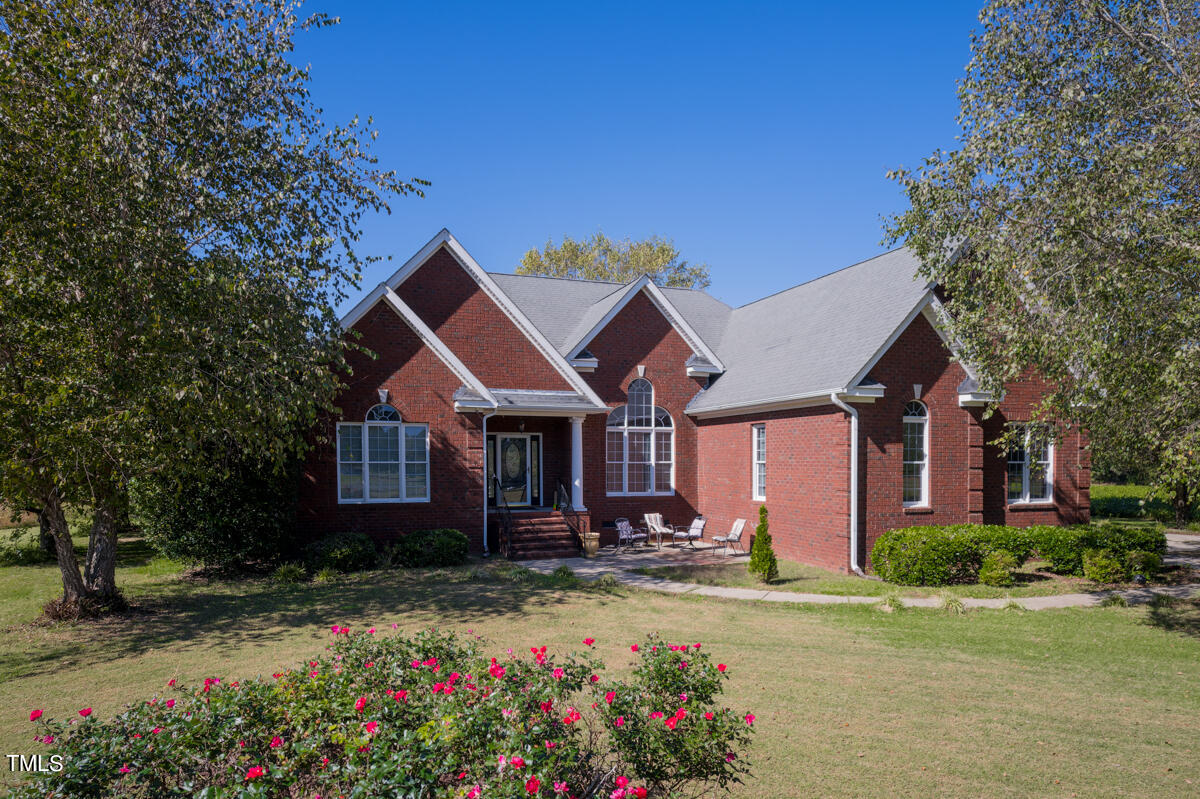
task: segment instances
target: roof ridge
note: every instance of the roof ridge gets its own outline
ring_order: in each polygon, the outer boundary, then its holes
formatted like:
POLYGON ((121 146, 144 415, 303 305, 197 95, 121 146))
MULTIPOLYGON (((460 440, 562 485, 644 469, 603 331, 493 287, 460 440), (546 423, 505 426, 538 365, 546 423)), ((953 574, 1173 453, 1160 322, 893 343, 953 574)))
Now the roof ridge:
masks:
POLYGON ((628 284, 615 281, 583 278, 573 278, 554 275, 526 274, 520 274, 513 272, 488 272, 489 275, 498 276, 509 276, 525 278, 535 278, 540 279, 555 280, 623 286, 628 284))
POLYGON ((781 290, 744 304, 732 310, 740 310, 760 302, 776 297, 780 295, 825 279, 893 253, 906 249, 906 247, 902 245, 843 267, 781 290))

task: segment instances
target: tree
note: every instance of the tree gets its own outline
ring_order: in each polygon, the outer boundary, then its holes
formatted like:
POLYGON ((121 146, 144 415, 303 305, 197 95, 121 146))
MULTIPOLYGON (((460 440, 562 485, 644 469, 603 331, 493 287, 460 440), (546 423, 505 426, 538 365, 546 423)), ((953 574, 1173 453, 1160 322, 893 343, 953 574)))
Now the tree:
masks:
POLYGON ((680 253, 672 241, 655 236, 636 242, 628 238, 614 242, 601 232, 597 232, 589 239, 578 241, 566 236, 558 247, 549 239, 543 250, 531 249, 526 252, 516 270, 516 274, 553 276, 573 279, 604 280, 625 283, 648 274, 657 285, 688 288, 704 288, 710 284, 708 264, 693 265, 680 259, 680 253))
POLYGON ((299 21, 289 0, 40 0, 0 5, 0 218, 5 219, 0 250, 0 497, 36 502, 54 535, 67 604, 119 605, 115 571, 118 526, 127 511, 127 485, 133 475, 167 476, 181 486, 213 464, 192 454, 208 446, 267 464, 282 464, 305 447, 305 432, 334 399, 345 362, 334 308, 370 260, 356 253, 361 216, 387 208, 388 196, 420 191, 423 180, 404 181, 379 168, 367 149, 370 125, 326 126, 307 91, 308 73, 287 61, 296 31, 333 23, 320 15, 299 21), (92 507, 94 523, 81 575, 61 509, 68 501, 92 507))
POLYGON ((911 208, 888 221, 888 239, 908 243, 922 260, 924 276, 939 283, 950 299, 948 324, 965 360, 974 364, 992 392, 1033 368, 1053 386, 1037 414, 1061 427, 1083 425, 1115 463, 1138 459, 1149 466, 1162 493, 1171 494, 1180 523, 1200 485, 1200 147, 1200 9, 1190 0, 991 0, 980 14, 982 30, 972 35, 972 58, 958 88, 962 132, 957 150, 934 152, 918 169, 890 173, 904 189, 911 208))
POLYGON ((762 582, 769 583, 778 577, 778 562, 772 546, 772 539, 768 527, 768 510, 764 504, 759 510, 760 519, 756 529, 748 565, 749 572, 756 575, 762 582))

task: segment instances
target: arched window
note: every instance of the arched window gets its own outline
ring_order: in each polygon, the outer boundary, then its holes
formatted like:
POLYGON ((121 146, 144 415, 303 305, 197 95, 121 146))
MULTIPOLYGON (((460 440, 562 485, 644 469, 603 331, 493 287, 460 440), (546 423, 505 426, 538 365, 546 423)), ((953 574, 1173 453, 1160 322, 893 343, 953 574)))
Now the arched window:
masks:
POLYGON ((903 505, 908 506, 927 506, 929 501, 928 434, 929 434, 928 413, 926 406, 919 401, 913 400, 906 404, 904 411, 902 434, 903 456, 903 505))
POLYGON ((337 428, 339 503, 425 501, 429 499, 428 425, 403 423, 400 413, 391 405, 379 404, 368 410, 363 423, 340 423, 337 428))
POLYGON ((627 405, 616 408, 609 415, 607 425, 606 488, 608 495, 660 495, 673 493, 673 422, 669 413, 663 408, 655 406, 652 383, 639 377, 630 384, 627 394, 627 405))

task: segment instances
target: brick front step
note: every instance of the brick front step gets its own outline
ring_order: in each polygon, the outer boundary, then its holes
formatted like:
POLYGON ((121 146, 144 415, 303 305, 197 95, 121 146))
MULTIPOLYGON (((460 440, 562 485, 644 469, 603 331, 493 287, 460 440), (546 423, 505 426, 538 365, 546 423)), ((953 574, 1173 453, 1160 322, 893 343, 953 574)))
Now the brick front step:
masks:
POLYGON ((524 519, 514 518, 514 526, 510 551, 512 559, 538 559, 579 556, 580 552, 578 540, 567 524, 560 517, 552 518, 524 519))

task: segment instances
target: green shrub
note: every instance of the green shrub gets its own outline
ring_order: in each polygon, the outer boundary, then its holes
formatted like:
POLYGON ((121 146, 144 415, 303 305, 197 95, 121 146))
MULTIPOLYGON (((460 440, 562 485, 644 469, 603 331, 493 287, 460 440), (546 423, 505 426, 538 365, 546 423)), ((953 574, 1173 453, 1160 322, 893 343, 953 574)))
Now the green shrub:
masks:
POLYGON ((763 504, 759 510, 760 519, 756 529, 748 566, 749 572, 756 575, 761 582, 769 583, 778 577, 778 561, 773 549, 771 536, 769 532, 767 507, 763 504))
POLYGON ((903 585, 921 585, 936 586, 954 583, 972 583, 976 581, 984 554, 983 545, 973 537, 970 526, 943 527, 931 526, 918 526, 887 531, 877 540, 872 550, 871 559, 876 574, 886 581, 903 585))
POLYGON ((1065 574, 1080 574, 1082 570, 1082 558, 1085 547, 1087 527, 1065 527, 1041 525, 1028 528, 1036 550, 1044 560, 1048 561, 1052 571, 1065 574))
POLYGON ((1166 537, 1164 531, 1157 527, 1114 524, 1098 524, 1090 527, 1087 542, 1088 548, 1108 549, 1120 555, 1135 551, 1143 551, 1155 553, 1161 556, 1166 554, 1166 537))
POLYGON ((1002 549, 997 549, 988 553, 983 559, 978 578, 981 584, 997 587, 1008 587, 1014 584, 1013 572, 1018 568, 1018 560, 1010 553, 1002 549))
POLYGON ((1090 549, 1083 554, 1083 573, 1085 578, 1097 583, 1108 584, 1124 582, 1127 578, 1125 566, 1120 556, 1110 550, 1090 549))
POLYGON ((469 543, 467 537, 456 529, 433 529, 416 531, 407 534, 394 544, 400 564, 409 568, 457 566, 466 562, 469 550, 469 543))
POLYGON ((1162 569, 1163 563, 1162 557, 1158 553, 1139 550, 1127 552, 1125 559, 1127 573, 1131 575, 1140 575, 1150 580, 1162 569))
POLYGON ((307 572, 302 564, 296 563, 282 564, 275 569, 271 576, 272 581, 280 585, 292 585, 304 582, 307 578, 307 572))
POLYGON ((1033 537, 1028 529, 998 525, 957 525, 954 529, 966 530, 980 545, 985 554, 999 550, 1005 551, 1015 559, 1016 565, 1012 568, 1018 568, 1032 557, 1034 549, 1033 537))
POLYGON ((329 535, 310 543, 305 551, 309 568, 314 571, 329 568, 343 573, 367 569, 375 564, 377 557, 375 546, 371 538, 362 532, 343 532, 329 535))
POLYGON ((131 513, 149 542, 166 557, 186 563, 219 568, 243 568, 248 564, 277 562, 297 556, 289 534, 294 521, 297 480, 295 467, 280 471, 258 462, 214 457, 210 468, 195 470, 208 477, 178 485, 152 475, 139 477, 130 483, 131 513))
POLYGON ((62 757, 63 771, 37 774, 11 794, 18 799, 41 797, 225 797, 398 796, 442 798, 577 795, 700 795, 734 787, 749 773, 747 755, 755 717, 718 704, 731 670, 714 663, 708 647, 670 646, 656 638, 639 644, 632 669, 620 679, 603 679, 603 664, 590 650, 580 655, 535 647, 532 654, 488 657, 471 641, 431 630, 414 636, 346 633, 336 626, 335 642, 328 653, 270 677, 230 683, 208 678, 201 687, 172 684, 163 695, 132 703, 115 718, 57 721, 43 715, 30 726, 40 740, 52 742, 48 754, 62 757))
POLYGON ((1109 524, 1069 527, 1038 526, 1029 528, 1037 551, 1050 563, 1053 570, 1060 573, 1078 575, 1083 574, 1083 559, 1086 551, 1092 549, 1109 551, 1122 560, 1131 551, 1144 551, 1163 555, 1166 550, 1166 538, 1162 530, 1156 527, 1109 524))

